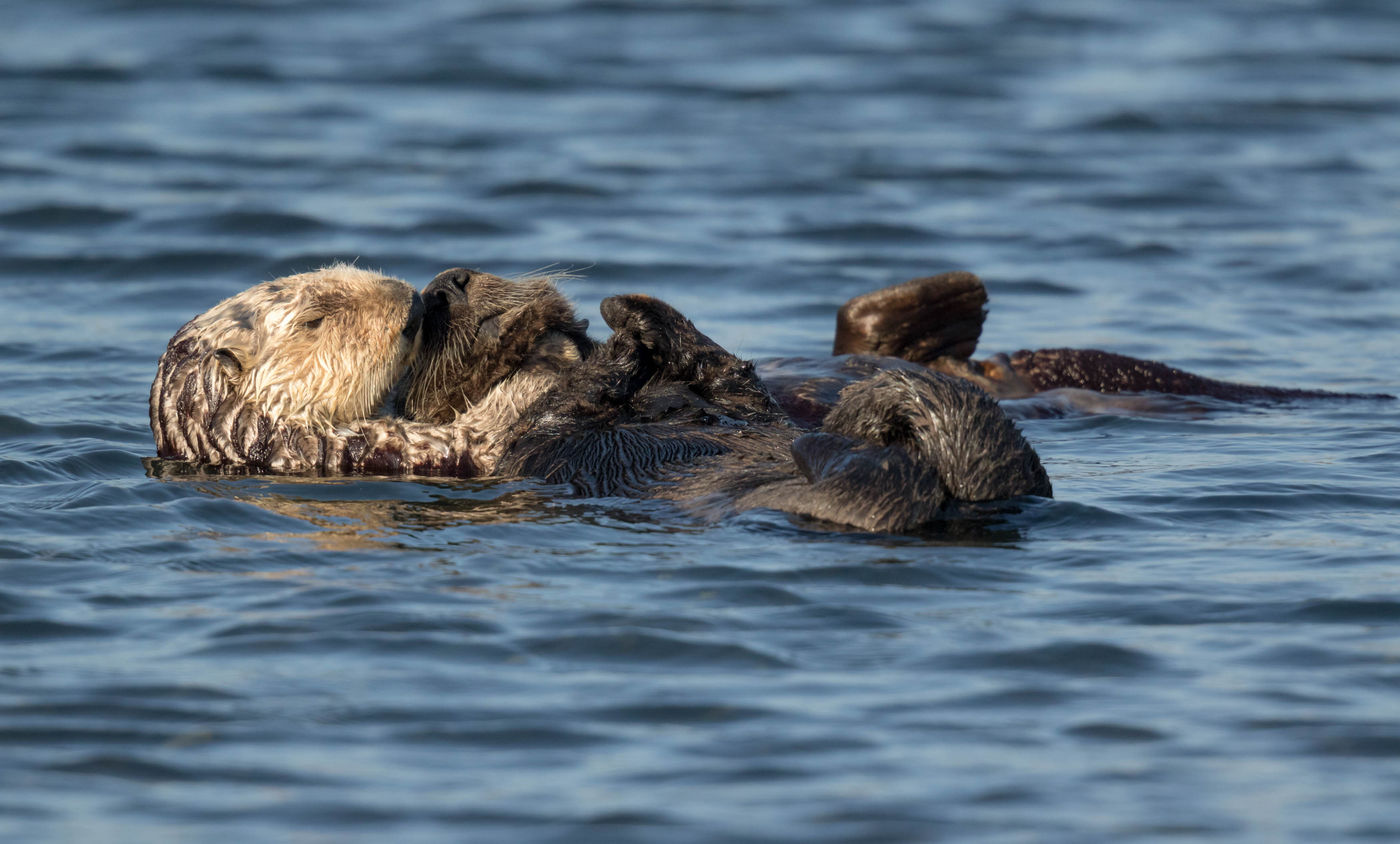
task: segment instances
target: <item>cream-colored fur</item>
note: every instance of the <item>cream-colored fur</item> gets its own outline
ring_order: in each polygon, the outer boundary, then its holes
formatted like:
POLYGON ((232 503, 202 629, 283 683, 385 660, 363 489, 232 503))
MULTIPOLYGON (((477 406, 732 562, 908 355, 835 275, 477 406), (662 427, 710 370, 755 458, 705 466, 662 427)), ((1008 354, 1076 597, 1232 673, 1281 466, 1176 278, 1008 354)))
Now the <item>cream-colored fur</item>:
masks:
POLYGON ((232 393, 245 403, 259 407, 278 419, 322 429, 370 415, 402 372, 412 355, 413 343, 395 328, 403 324, 414 290, 404 282, 343 263, 321 269, 265 282, 224 301, 190 323, 181 333, 192 332, 237 359, 237 372, 227 366, 232 393))
POLYGON ((401 472, 459 463, 466 432, 389 420, 368 420, 417 352, 418 336, 403 333, 417 293, 406 282, 360 268, 338 263, 322 269, 265 282, 223 301, 180 328, 162 357, 150 398, 151 422, 160 456, 203 463, 249 467, 276 472, 341 471, 382 464, 401 472))

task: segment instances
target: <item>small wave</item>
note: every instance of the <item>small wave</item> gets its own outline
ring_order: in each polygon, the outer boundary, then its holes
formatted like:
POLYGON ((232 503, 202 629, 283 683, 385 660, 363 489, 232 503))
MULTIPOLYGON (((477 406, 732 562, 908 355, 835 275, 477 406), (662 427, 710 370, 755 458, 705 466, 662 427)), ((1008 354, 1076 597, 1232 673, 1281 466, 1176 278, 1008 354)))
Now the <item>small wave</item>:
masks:
POLYGON ((269 211, 238 211, 187 220, 185 224, 198 230, 219 233, 242 235, 301 235, 326 230, 330 226, 324 221, 308 215, 269 211))
POLYGON ((102 283, 114 280, 128 281, 167 277, 187 278, 191 276, 206 277, 216 274, 232 274, 254 279, 256 269, 264 259, 255 252, 208 250, 169 250, 134 256, 15 256, 6 261, 6 272, 15 276, 60 277, 67 282, 83 282, 102 283))
POLYGON ((610 737, 580 730, 560 727, 522 724, 518 725, 498 725, 478 727, 440 726, 403 730, 394 734, 395 739, 410 742, 468 747, 480 750, 568 749, 591 746, 611 741, 610 737))
POLYGON ((1159 132, 1167 128, 1162 121, 1145 112, 1133 110, 1121 110, 1089 118, 1070 127, 1070 131, 1149 133, 1159 132))
POLYGON ((712 604, 724 606, 794 606, 808 603, 803 597, 787 589, 765 584, 693 587, 658 593, 653 596, 656 600, 667 600, 681 602, 688 605, 703 604, 712 604))
POLYGON ((486 62, 468 53, 456 52, 438 59, 428 58, 415 67, 368 72, 364 71, 352 73, 351 77, 357 82, 431 88, 440 87, 455 89, 466 86, 480 90, 512 92, 535 92, 566 89, 576 82, 564 74, 539 73, 505 65, 486 62))
POLYGON ((18 705, 0 708, 0 713, 9 716, 42 717, 48 720, 62 719, 93 720, 107 725, 117 723, 146 723, 153 722, 172 724, 221 722, 231 720, 231 715, 208 708, 192 708, 131 703, 94 697, 87 700, 67 702, 51 701, 40 704, 18 705))
POLYGON ((0 483, 33 485, 66 480, 89 480, 129 476, 132 466, 139 465, 140 458, 126 448, 100 447, 91 444, 77 452, 69 445, 52 449, 63 456, 54 457, 29 454, 17 459, 0 459, 0 483))
POLYGON ((517 229, 498 223, 478 218, 455 216, 443 216, 428 219, 408 227, 407 231, 419 234, 428 234, 454 236, 484 236, 505 234, 517 231, 517 229))
POLYGON ((1180 598, 1151 601, 1116 600, 1083 602, 1049 613, 1046 617, 1089 619, 1142 625, 1261 624, 1290 624, 1300 622, 1322 624, 1387 624, 1400 622, 1400 601, 1389 599, 1331 599, 1292 601, 1230 601, 1180 598))
POLYGON ((282 81, 285 77, 274 68, 264 63, 254 62, 240 62, 236 63, 208 63, 200 67, 200 74, 209 80, 268 83, 282 81))
POLYGON ((18 593, 0 591, 0 616, 14 616, 31 607, 32 600, 18 593))
POLYGON ((746 645, 684 639, 647 632, 621 632, 537 637, 521 642, 530 653, 554 661, 571 663, 624 665, 639 671, 658 668, 695 668, 740 670, 786 668, 789 664, 784 660, 746 645))
POLYGON ((1036 671, 1073 676, 1126 676, 1151 672, 1160 667, 1156 659, 1140 651, 1104 642, 1063 642, 1031 648, 972 652, 941 656, 932 660, 932 664, 940 667, 968 669, 1002 669, 1036 671))
POLYGON ((354 609, 319 613, 312 620, 299 623, 255 622, 240 622, 210 633, 211 638, 244 637, 262 637, 274 635, 296 636, 311 635, 332 631, 342 632, 401 633, 444 633, 456 635, 476 636, 503 632, 499 626, 477 618, 459 615, 448 618, 438 618, 401 611, 354 609))
POLYGON ((1032 279, 986 279, 985 283, 991 293, 998 296, 1025 295, 1039 295, 1061 297, 1074 297, 1084 295, 1084 291, 1078 287, 1044 279, 1030 278, 1032 279))
POLYGON ((1045 250, 1072 256, 1140 259, 1172 258, 1182 255, 1181 251, 1169 245, 1154 241, 1132 241, 1115 237, 1094 234, 1090 235, 1075 235, 1063 238, 1042 239, 1038 247, 1045 250))
POLYGON ((128 219, 132 216, 130 212, 95 205, 54 203, 29 206, 0 214, 0 226, 27 229, 82 228, 98 227, 128 219))
POLYGON ((1108 742, 1148 742, 1164 740, 1169 737, 1160 731, 1135 725, 1110 722, 1089 722, 1066 728, 1063 732, 1077 738, 1108 742))
POLYGON ((848 243, 915 243, 926 244, 945 240, 942 236, 924 228, 905 224, 874 222, 856 222, 837 226, 809 226, 793 228, 785 232, 786 236, 804 240, 829 241, 848 243))
POLYGON ((246 696, 220 688, 191 684, 177 684, 123 685, 96 686, 91 693, 96 698, 133 698, 147 700, 167 700, 193 702, 215 702, 243 700, 246 696))
POLYGON ((65 152, 69 157, 102 161, 141 161, 159 159, 162 155, 162 151, 153 145, 144 143, 112 141, 113 142, 86 142, 74 143, 66 148, 65 152))
POLYGON ((774 715, 773 711, 767 709, 715 702, 710 704, 686 702, 674 703, 634 704, 596 708, 582 713, 589 720, 626 723, 685 725, 703 725, 736 723, 760 719, 774 715))
POLYGON ((1212 183, 1185 184, 1168 188, 1147 189, 1129 192, 1100 191, 1087 194, 1080 200, 1091 206, 1113 210, 1168 210, 1201 208, 1244 207, 1252 204, 1243 196, 1224 184, 1212 183))
POLYGON ((337 780, 328 776, 307 777, 291 773, 284 768, 176 765, 157 761, 141 755, 127 753, 90 755, 71 762, 59 763, 47 766, 48 770, 64 773, 93 775, 140 782, 230 783, 275 786, 279 785, 332 784, 337 780))
POLYGON ((15 644, 48 641, 58 639, 91 638, 109 636, 111 631, 105 628, 91 625, 61 622, 42 618, 0 618, 0 641, 15 644))
POLYGON ((139 71, 129 68, 112 65, 76 63, 60 65, 38 66, 19 66, 11 65, 0 68, 0 78, 19 79, 30 81, 43 81, 65 83, 112 83, 127 82, 139 77, 139 71))
POLYGON ((320 633, 269 625, 267 634, 259 635, 250 631, 192 649, 187 655, 193 657, 223 656, 270 657, 302 655, 324 658, 338 657, 353 658, 357 656, 419 662, 445 661, 463 665, 473 663, 496 665, 506 664, 519 659, 519 653, 514 648, 481 641, 465 640, 456 636, 368 633, 320 633))
POLYGON ((521 197, 563 197, 586 198, 606 198, 612 196, 613 192, 600 186, 560 180, 523 180, 499 184, 487 190, 487 195, 494 198, 521 197))
POLYGON ((1033 577, 1020 572, 986 566, 938 566, 909 564, 901 559, 870 561, 860 564, 821 566, 780 571, 765 571, 730 566, 700 565, 669 573, 672 578, 707 581, 744 581, 757 580, 797 584, 841 584, 872 586, 895 586, 928 589, 969 588, 992 588, 1028 580, 1033 577), (893 564, 880 566, 881 561, 893 564))
POLYGON ((905 624, 896 617, 886 613, 861 607, 822 605, 812 605, 798 608, 792 608, 776 612, 768 619, 765 626, 774 629, 803 629, 821 631, 840 629, 855 631, 884 630, 895 630, 904 628, 905 624))
POLYGON ((17 727, 0 727, 0 746, 21 747, 25 746, 46 747, 87 747, 105 745, 128 745, 159 746, 177 737, 180 733, 178 729, 162 730, 146 728, 63 726, 50 726, 35 723, 17 727))
POLYGON ((1332 624, 1388 624, 1400 622, 1400 600, 1388 599, 1330 599, 1303 602, 1284 612, 1285 617, 1305 622, 1332 624))
POLYGON ((1079 696, 1076 692, 1062 687, 1032 686, 1015 686, 993 691, 955 697, 941 701, 936 704, 939 708, 979 710, 989 708, 997 709, 1006 708, 1030 708, 1038 710, 1061 706, 1074 702, 1079 696))

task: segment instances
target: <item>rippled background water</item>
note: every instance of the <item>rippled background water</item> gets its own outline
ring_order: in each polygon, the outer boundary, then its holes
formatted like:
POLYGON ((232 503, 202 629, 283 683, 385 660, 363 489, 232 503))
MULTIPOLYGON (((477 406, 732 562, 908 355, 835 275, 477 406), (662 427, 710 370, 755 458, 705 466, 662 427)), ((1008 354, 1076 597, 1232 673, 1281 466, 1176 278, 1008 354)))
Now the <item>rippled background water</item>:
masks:
POLYGON ((256 281, 346 258, 420 283, 453 264, 512 274, 548 264, 583 272, 570 291, 590 315, 603 295, 643 290, 674 302, 723 343, 746 355, 825 353, 837 304, 869 288, 953 267, 981 272, 994 300, 983 350, 1077 344, 1163 359, 1216 377, 1316 388, 1400 392, 1395 370, 1400 296, 1400 9, 1385 0, 806 2, 567 0, 402 3, 92 0, 4 4, 0 52, 0 820, 4 840, 221 840, 816 841, 1225 839, 1317 841, 1400 837, 1400 432, 1396 403, 1325 401, 1273 407, 1217 406, 1197 418, 1100 415, 1025 422, 1058 494, 1002 520, 902 538, 827 533, 765 513, 698 526, 654 503, 572 500, 532 483, 148 479, 145 393, 164 342, 186 318, 256 281))

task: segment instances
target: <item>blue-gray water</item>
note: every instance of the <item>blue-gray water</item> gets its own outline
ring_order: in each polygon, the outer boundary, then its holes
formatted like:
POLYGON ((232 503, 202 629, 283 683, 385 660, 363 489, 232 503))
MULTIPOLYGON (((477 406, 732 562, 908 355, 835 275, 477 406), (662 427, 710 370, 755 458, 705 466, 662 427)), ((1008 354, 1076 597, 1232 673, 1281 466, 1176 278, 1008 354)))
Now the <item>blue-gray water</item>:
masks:
POLYGON ((515 273, 550 264, 583 272, 569 289, 590 317, 603 295, 640 290, 672 301, 719 341, 747 356, 825 353, 837 304, 879 285, 957 267, 982 273, 993 297, 984 351, 1060 345, 1106 347, 1229 379, 1314 388, 1400 392, 1400 9, 1386 0, 806 2, 571 0, 397 3, 96 0, 3 4, 0 64, 0 837, 7 841, 826 841, 1371 840, 1400 837, 1400 408, 1396 403, 1321 401, 1270 407, 1215 406, 1196 418, 1099 415, 1024 422, 1058 495, 991 524, 953 526, 916 539, 828 533, 762 513, 704 527, 650 502, 571 500, 531 483, 148 479, 146 392, 164 342, 186 318, 254 282, 344 258, 421 283, 449 265, 515 273))

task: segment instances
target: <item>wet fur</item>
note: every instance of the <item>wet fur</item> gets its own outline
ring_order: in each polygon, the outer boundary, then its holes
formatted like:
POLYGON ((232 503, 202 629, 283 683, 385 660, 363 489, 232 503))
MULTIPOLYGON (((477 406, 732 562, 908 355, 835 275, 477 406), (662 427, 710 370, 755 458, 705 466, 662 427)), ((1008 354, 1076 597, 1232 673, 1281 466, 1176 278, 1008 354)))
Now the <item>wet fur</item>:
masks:
POLYGON ((520 411, 496 415, 494 427, 477 431, 496 445, 492 472, 566 483, 585 495, 666 498, 708 517, 762 506, 872 530, 904 531, 929 522, 950 502, 1051 494, 1050 484, 1035 454, 994 402, 971 385, 925 370, 884 372, 839 394, 833 421, 824 431, 808 432, 794 423, 757 376, 752 364, 732 356, 664 302, 642 295, 611 297, 600 308, 613 334, 601 343, 589 342, 563 296, 534 282, 511 282, 467 269, 441 274, 423 293, 429 309, 423 353, 415 364, 400 408, 414 418, 471 416, 488 423, 479 408, 529 384, 534 400, 520 411), (512 332, 473 329, 496 318, 507 313, 512 332), (511 285, 528 286, 530 297, 516 295, 511 285))
MULTIPOLYGON (((1319 398, 1394 398, 1383 394, 1353 394, 1242 384, 1199 376, 1162 363, 1094 349, 1046 349, 993 355, 980 361, 972 358, 986 314, 987 294, 980 279, 968 272, 951 272, 897 284, 850 299, 838 312, 833 354, 891 355, 972 382, 998 398, 1021 398, 1052 390, 1086 390, 1102 394, 1153 392, 1181 396, 1201 396, 1241 402, 1261 402, 1319 398)), ((773 375, 793 381, 793 375, 780 370, 773 375)))
POLYGON ((792 421, 747 363, 729 354, 668 305, 645 295, 611 297, 600 308, 614 334, 595 344, 550 278, 513 281, 461 268, 442 273, 419 296, 398 280, 340 265, 259 285, 220 304, 185 325, 169 343, 151 391, 151 420, 160 456, 213 465, 228 471, 529 476, 569 484, 583 494, 667 498, 696 513, 712 517, 761 506, 871 530, 905 531, 930 522, 949 502, 990 500, 1052 491, 1036 455, 993 401, 969 384, 923 369, 881 372, 840 392, 824 429, 808 432, 792 421), (413 355, 419 301, 424 309, 421 349, 393 401, 401 417, 366 418, 413 355))
POLYGON ((463 429, 368 417, 379 406, 413 354, 421 308, 416 292, 404 282, 344 264, 265 282, 224 301, 184 325, 171 340, 161 358, 150 395, 150 420, 159 456, 232 470, 284 473, 476 474, 463 429))

